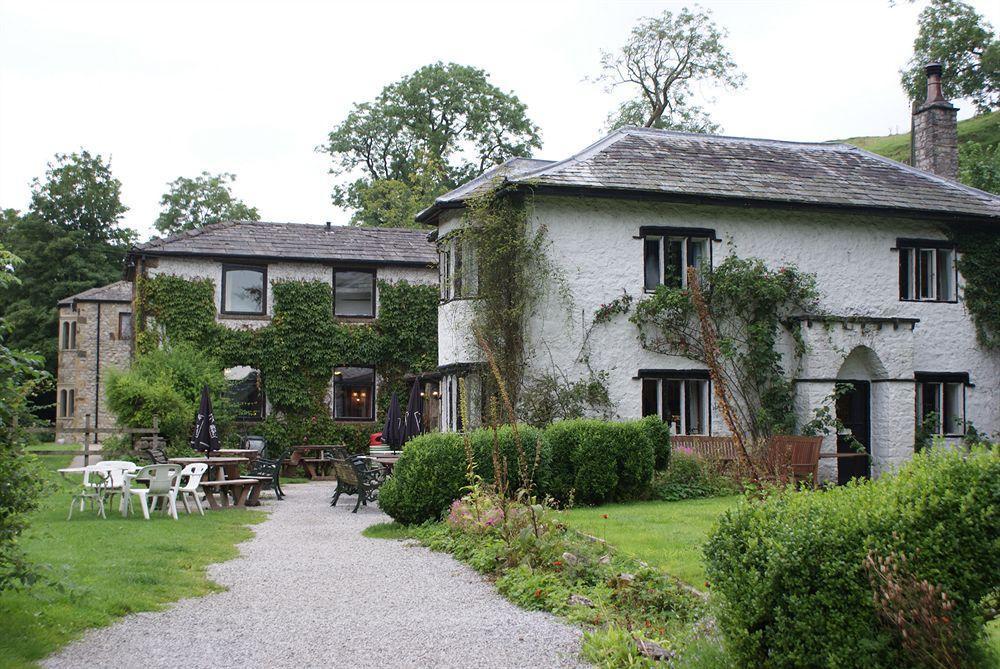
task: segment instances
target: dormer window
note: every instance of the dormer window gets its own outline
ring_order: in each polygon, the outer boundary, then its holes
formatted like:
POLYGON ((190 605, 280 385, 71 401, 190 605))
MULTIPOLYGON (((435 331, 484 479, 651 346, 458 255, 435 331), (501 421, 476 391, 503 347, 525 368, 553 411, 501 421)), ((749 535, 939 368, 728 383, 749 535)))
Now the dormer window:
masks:
POLYGON ((899 259, 899 299, 905 301, 924 301, 953 302, 957 301, 957 273, 955 260, 956 254, 955 246, 949 242, 933 240, 916 240, 898 239, 897 244, 899 259))
POLYGON ((674 288, 687 287, 687 267, 693 267, 698 270, 711 266, 711 242, 714 238, 714 231, 707 229, 695 229, 648 226, 640 229, 640 235, 643 240, 643 265, 644 289, 648 292, 655 291, 658 286, 663 285, 674 288))

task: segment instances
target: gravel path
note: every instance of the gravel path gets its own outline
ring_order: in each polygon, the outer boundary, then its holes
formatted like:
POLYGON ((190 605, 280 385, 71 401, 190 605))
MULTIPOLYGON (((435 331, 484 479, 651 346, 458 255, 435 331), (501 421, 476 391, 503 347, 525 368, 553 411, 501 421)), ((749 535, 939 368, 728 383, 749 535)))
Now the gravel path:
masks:
POLYGON ((164 611, 130 615, 108 628, 94 630, 42 663, 49 668, 133 667, 160 668, 227 666, 296 667, 579 667, 580 632, 545 613, 524 611, 509 603, 475 572, 448 556, 402 542, 364 538, 360 533, 366 526, 389 519, 377 509, 362 507, 355 516, 352 497, 343 499, 336 509, 329 506, 331 483, 287 485, 288 497, 274 505, 270 518, 256 527, 256 537, 241 545, 241 557, 209 568, 209 577, 228 588, 226 592, 181 601, 164 611))

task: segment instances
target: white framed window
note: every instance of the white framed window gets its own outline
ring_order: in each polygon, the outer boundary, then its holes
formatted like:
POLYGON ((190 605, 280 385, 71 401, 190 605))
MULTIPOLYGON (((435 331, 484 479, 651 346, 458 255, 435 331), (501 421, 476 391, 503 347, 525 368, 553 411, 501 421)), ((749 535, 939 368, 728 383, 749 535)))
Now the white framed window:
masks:
POLYGON ((946 436, 961 436, 965 434, 966 419, 965 410, 965 390, 968 383, 968 375, 963 373, 916 373, 916 414, 918 428, 930 420, 935 435, 946 436))
POLYGON ((478 279, 472 246, 462 240, 461 236, 457 234, 449 235, 439 243, 439 262, 440 296, 442 301, 475 297, 478 291, 478 279))
POLYGON ((699 370, 682 370, 672 374, 668 372, 652 372, 640 373, 642 388, 642 416, 657 415, 670 425, 671 433, 677 435, 710 435, 710 382, 706 373, 699 370))
POLYGON ((687 286, 687 267, 693 267, 700 271, 704 267, 711 267, 711 242, 714 234, 711 230, 699 231, 693 234, 685 234, 680 228, 677 234, 669 234, 668 229, 662 234, 643 233, 643 266, 644 288, 647 292, 651 292, 661 285, 678 288, 687 286))
POLYGON ((950 302, 957 301, 957 287, 956 250, 953 246, 943 242, 912 240, 897 240, 897 246, 899 257, 899 299, 905 301, 927 301, 950 302))

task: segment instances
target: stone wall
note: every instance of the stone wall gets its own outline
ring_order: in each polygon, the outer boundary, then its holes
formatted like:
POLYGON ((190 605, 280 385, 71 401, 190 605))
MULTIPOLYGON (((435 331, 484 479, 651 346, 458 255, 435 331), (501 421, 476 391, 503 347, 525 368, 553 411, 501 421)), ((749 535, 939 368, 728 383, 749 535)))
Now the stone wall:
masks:
MULTIPOLYGON (((84 428, 89 416, 89 426, 112 431, 117 428, 116 417, 108 409, 104 386, 107 373, 112 368, 122 369, 128 366, 132 349, 131 337, 119 338, 119 318, 122 313, 132 314, 131 303, 81 301, 72 306, 61 306, 59 331, 61 336, 63 323, 76 323, 76 349, 65 348, 61 338, 59 344, 57 379, 57 427, 84 428), (62 417, 60 402, 63 390, 75 392, 74 412, 70 416, 62 417)), ((83 436, 78 434, 57 433, 57 437, 69 441, 82 440, 83 436)))

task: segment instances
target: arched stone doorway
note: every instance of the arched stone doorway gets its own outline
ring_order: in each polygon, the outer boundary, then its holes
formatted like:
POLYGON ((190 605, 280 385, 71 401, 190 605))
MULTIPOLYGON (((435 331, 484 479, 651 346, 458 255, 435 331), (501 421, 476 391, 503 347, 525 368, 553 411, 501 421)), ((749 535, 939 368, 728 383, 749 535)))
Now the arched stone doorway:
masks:
POLYGON ((873 440, 872 417, 876 415, 874 401, 878 393, 873 394, 873 381, 887 378, 886 369, 876 353, 869 346, 859 345, 854 348, 843 361, 837 375, 838 396, 836 403, 836 417, 843 426, 837 436, 837 478, 839 484, 844 484, 853 478, 872 478, 873 440))

